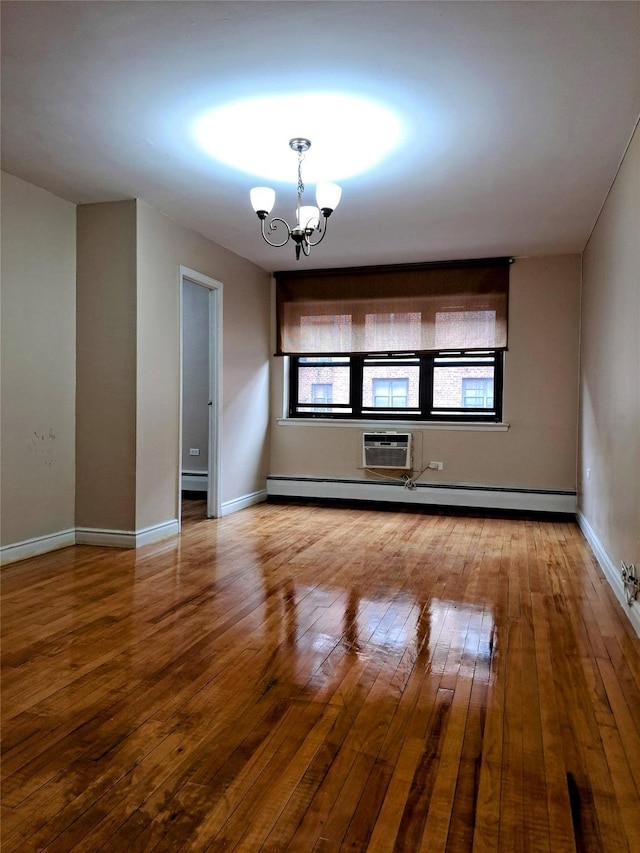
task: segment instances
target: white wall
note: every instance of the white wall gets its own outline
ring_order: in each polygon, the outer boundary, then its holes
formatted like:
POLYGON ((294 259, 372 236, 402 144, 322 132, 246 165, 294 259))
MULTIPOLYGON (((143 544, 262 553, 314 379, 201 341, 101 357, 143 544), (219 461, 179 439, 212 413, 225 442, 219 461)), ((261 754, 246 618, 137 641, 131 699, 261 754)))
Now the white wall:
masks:
POLYGON ((208 468, 209 384, 209 292, 206 288, 186 280, 183 284, 183 394, 182 417, 182 470, 206 472, 208 468), (189 456, 190 448, 199 449, 200 456, 189 456))
POLYGON ((75 285, 76 255, 75 206, 13 176, 2 173, 2 430, 1 545, 13 544, 39 537, 47 537, 74 528, 75 431, 75 285))

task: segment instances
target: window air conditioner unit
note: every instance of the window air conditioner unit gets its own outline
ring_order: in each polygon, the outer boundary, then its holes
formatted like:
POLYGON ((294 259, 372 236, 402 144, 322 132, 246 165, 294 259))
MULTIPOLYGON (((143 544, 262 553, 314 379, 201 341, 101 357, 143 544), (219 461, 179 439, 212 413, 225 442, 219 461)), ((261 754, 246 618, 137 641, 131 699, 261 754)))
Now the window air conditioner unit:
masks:
POLYGON ((375 432, 370 433, 363 433, 363 468, 378 468, 411 469, 411 433, 375 432))

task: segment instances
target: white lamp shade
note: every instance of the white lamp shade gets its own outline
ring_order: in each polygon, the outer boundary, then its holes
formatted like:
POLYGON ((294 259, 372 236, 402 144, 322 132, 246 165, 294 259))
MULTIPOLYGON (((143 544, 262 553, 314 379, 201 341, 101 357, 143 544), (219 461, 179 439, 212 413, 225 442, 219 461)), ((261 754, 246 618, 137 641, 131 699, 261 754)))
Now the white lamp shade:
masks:
POLYGON ((298 224, 302 227, 316 229, 319 225, 319 209, 314 206, 300 206, 298 224))
POLYGON ((317 185, 316 190, 316 200, 320 209, 328 209, 332 211, 338 206, 341 196, 342 191, 341 187, 334 183, 328 182, 322 182, 317 185))
POLYGON ((272 210, 275 203, 275 192, 272 188, 264 187, 256 187, 250 190, 250 197, 253 208, 256 213, 263 211, 268 214, 272 210))

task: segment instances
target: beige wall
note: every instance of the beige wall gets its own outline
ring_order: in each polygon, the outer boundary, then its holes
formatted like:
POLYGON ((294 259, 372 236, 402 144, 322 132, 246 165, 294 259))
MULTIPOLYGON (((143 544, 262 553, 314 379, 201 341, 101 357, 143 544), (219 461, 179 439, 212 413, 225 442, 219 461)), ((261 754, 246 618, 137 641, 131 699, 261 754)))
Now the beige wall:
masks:
POLYGON ((2 173, 2 457, 1 544, 6 545, 60 532, 74 527, 75 421, 75 206, 12 176, 2 173))
MULTIPOLYGON (((432 460, 445 463, 442 471, 427 470, 419 480, 423 483, 461 483, 535 489, 572 490, 576 488, 577 393, 580 284, 580 257, 576 255, 516 260, 511 269, 509 316, 509 350, 505 357, 504 420, 510 424, 508 432, 435 430, 410 427, 415 439, 414 465, 417 469, 432 460)), ((361 478, 369 476, 359 468, 362 427, 310 426, 277 425, 276 418, 282 412, 283 359, 274 359, 273 407, 271 473, 277 475, 361 478)))
POLYGON ((581 391, 580 509, 617 571, 621 560, 640 565, 640 128, 635 134, 583 256, 582 338, 580 387, 581 391))
POLYGON ((126 531, 135 530, 136 389, 136 201, 80 205, 77 211, 77 429, 76 522, 79 527, 126 531))
POLYGON ((268 362, 269 274, 137 200, 78 207, 78 440, 77 525, 106 530, 141 531, 178 519, 179 447, 179 323, 180 265, 186 266, 223 283, 223 441, 222 503, 240 498, 264 488, 268 448, 268 362))
POLYGON ((2 175, 2 297, 3 301, 2 420, 2 545, 11 544, 79 527, 105 531, 139 531, 175 520, 179 514, 179 266, 187 266, 223 283, 223 447, 222 505, 264 490, 268 456, 268 394, 270 275, 254 265, 136 200, 75 206, 11 176, 2 175))
POLYGON ((137 501, 136 518, 138 530, 177 517, 179 450, 179 265, 185 266, 223 283, 223 353, 222 376, 223 408, 222 440, 223 456, 221 499, 223 504, 264 489, 268 465, 268 417, 270 278, 266 272, 144 204, 138 202, 138 335, 137 501))

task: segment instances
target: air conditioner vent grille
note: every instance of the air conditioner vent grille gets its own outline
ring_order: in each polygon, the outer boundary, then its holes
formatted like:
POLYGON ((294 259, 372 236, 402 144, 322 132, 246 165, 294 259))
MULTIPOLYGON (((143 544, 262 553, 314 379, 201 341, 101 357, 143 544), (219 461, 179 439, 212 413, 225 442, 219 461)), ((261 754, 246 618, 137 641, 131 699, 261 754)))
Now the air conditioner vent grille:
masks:
POLYGON ((411 433, 363 433, 363 467, 380 468, 411 469, 411 433))

